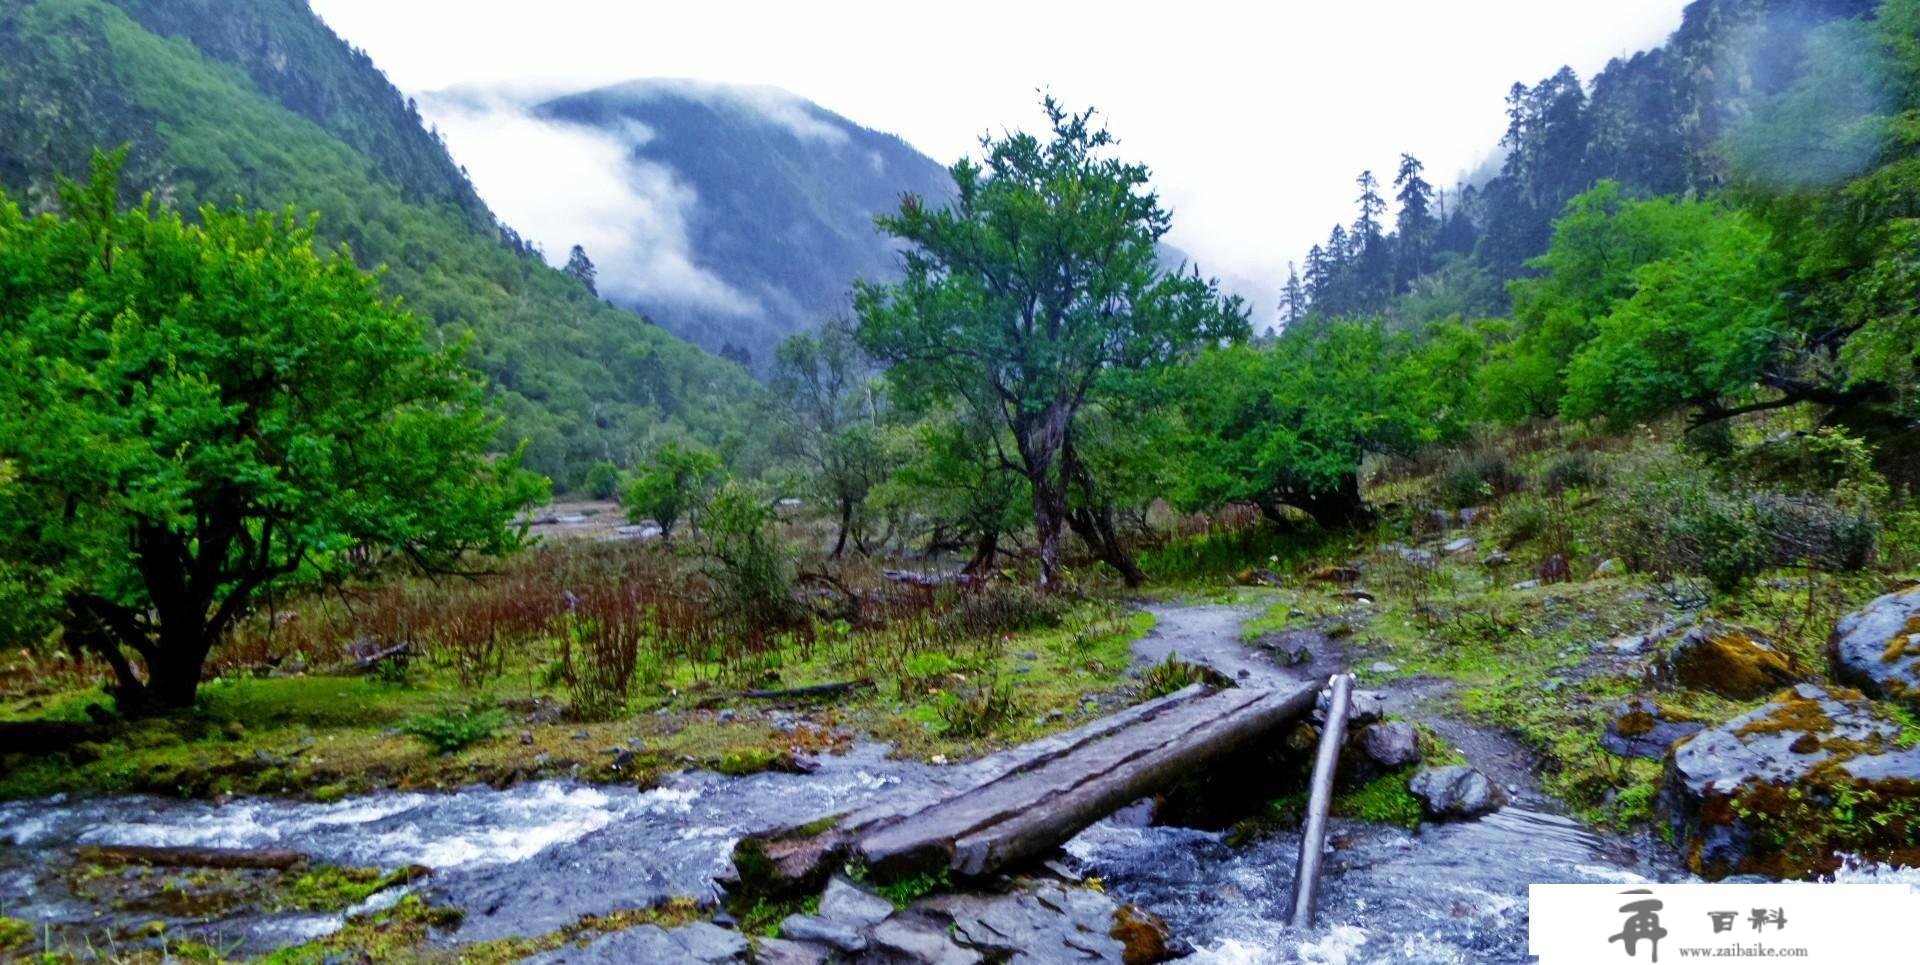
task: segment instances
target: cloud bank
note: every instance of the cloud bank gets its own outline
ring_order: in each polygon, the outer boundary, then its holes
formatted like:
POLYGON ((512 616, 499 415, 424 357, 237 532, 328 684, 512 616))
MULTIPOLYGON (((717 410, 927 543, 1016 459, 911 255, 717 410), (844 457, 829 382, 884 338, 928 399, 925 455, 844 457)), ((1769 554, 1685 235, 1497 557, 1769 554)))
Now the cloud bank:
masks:
MULTIPOLYGON (((440 129, 454 158, 465 165, 477 189, 501 219, 542 248, 549 263, 563 264, 572 245, 581 244, 597 265, 601 293, 620 302, 661 309, 684 308, 731 317, 761 317, 766 310, 759 300, 734 288, 697 261, 689 230, 700 203, 695 191, 669 167, 638 157, 634 149, 653 137, 644 124, 628 123, 618 134, 535 117, 530 109, 542 99, 539 92, 460 88, 419 97, 421 114, 440 129)), ((825 125, 773 97, 737 100, 797 132, 808 124, 825 125)))

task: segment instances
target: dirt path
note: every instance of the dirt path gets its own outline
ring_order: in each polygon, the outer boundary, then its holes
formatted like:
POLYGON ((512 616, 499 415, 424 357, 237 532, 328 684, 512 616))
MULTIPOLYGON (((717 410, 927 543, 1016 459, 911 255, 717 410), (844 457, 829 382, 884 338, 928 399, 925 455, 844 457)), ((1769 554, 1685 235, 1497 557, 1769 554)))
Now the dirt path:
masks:
MULTIPOLYGON (((1312 655, 1306 661, 1283 668, 1270 651, 1242 640, 1246 622, 1257 613, 1245 606, 1177 603, 1148 606, 1157 620, 1154 630, 1133 643, 1134 656, 1143 666, 1161 662, 1171 654, 1190 662, 1201 663, 1245 685, 1278 684, 1299 680, 1320 679, 1351 670, 1355 658, 1341 641, 1305 627, 1291 631, 1312 655)), ((1467 721, 1453 701, 1453 682, 1441 678, 1421 676, 1391 679, 1363 689, 1377 696, 1388 714, 1428 727, 1460 752, 1474 765, 1507 789, 1514 802, 1534 810, 1559 811, 1557 803, 1539 789, 1537 756, 1506 732, 1467 721)))

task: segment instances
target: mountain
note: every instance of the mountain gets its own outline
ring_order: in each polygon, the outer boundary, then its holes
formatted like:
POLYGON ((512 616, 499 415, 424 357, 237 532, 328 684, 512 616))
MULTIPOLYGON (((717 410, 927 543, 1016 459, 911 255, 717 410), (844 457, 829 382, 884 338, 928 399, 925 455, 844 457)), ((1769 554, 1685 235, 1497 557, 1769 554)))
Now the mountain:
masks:
POLYGON ((56 176, 82 174, 95 147, 132 146, 123 190, 129 202, 148 191, 160 202, 190 209, 206 203, 317 212, 324 243, 347 245, 364 268, 385 267, 384 283, 449 338, 472 333, 471 361, 488 377, 504 417, 502 448, 527 442, 527 464, 565 487, 597 460, 629 461, 660 437, 687 436, 713 444, 748 425, 747 407, 760 390, 743 370, 669 335, 633 312, 603 302, 574 279, 548 266, 493 214, 410 101, 391 85, 366 55, 340 40, 298 0, 0 0, 0 186, 31 211, 47 208, 56 176))
POLYGON ((898 272, 896 250, 872 223, 876 214, 897 210, 902 193, 945 199, 952 185, 945 169, 895 136, 871 130, 783 90, 676 80, 646 80, 540 98, 469 87, 422 96, 422 109, 442 130, 488 196, 501 198, 505 216, 561 258, 578 243, 597 264, 600 291, 617 303, 643 311, 674 333, 716 352, 731 345, 763 360, 777 340, 847 310, 847 292, 854 278, 889 279, 898 272))

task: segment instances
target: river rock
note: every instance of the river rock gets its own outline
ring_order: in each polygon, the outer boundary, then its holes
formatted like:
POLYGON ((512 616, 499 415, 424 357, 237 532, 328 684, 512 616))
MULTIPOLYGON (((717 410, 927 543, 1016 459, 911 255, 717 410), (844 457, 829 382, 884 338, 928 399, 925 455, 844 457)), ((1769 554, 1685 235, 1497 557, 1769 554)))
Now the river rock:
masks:
POLYGON ((930 922, 915 918, 895 916, 878 925, 871 933, 871 940, 875 950, 890 956, 890 960, 918 965, 975 965, 984 959, 979 952, 956 945, 942 928, 930 922))
POLYGON ((1124 961, 1125 945, 1113 935, 1120 907, 1112 898, 1091 889, 1045 882, 1030 891, 1001 895, 954 894, 934 896, 915 904, 915 910, 939 920, 950 922, 953 941, 997 960, 1011 955, 1013 961, 1032 962, 1079 961, 1124 961))
POLYGON ((1469 765, 1454 765, 1445 767, 1425 769, 1415 774, 1409 782, 1409 792, 1421 799, 1428 814, 1436 818, 1475 818, 1495 810, 1505 803, 1506 794, 1477 769, 1469 765))
POLYGON ((1618 706, 1610 717, 1601 741, 1605 750, 1620 756, 1662 760, 1674 743, 1706 729, 1702 722, 1670 720, 1664 709, 1651 698, 1634 698, 1618 706))
POLYGON ((1789 658, 1756 632, 1710 621, 1689 629, 1657 660, 1656 675, 1664 682, 1692 689, 1704 690, 1735 699, 1750 699, 1767 695, 1791 684, 1798 679, 1789 658))
POLYGON ((822 896, 819 907, 819 917, 857 929, 870 929, 892 915, 895 909, 891 900, 861 889, 841 876, 835 876, 828 884, 822 896))
MULTIPOLYGON (((1356 731, 1383 718, 1385 713, 1385 699, 1380 691, 1367 689, 1354 689, 1350 696, 1347 720, 1350 731, 1356 731)), ((1316 724, 1325 724, 1331 699, 1331 691, 1323 688, 1317 696, 1312 718, 1316 724)))
POLYGON ((1794 878, 1830 872, 1839 864, 1836 852, 1858 853, 1869 860, 1915 861, 1911 813, 1920 801, 1920 748, 1896 748, 1900 725, 1879 715, 1872 703, 1851 691, 1803 683, 1775 702, 1679 743, 1669 756, 1659 801, 1693 872, 1714 880, 1738 873, 1794 878), (1835 806, 1844 800, 1850 819, 1835 820, 1835 806))
POLYGON ((1880 597, 1838 622, 1827 649, 1833 677, 1855 686, 1872 696, 1899 700, 1920 708, 1920 587, 1880 597))
POLYGON ((778 938, 762 938, 756 943, 753 954, 754 965, 825 965, 833 959, 833 953, 824 946, 778 938))
POLYGON ((524 965, 583 965, 587 963, 672 962, 720 963, 748 961, 751 947, 744 935, 701 921, 669 931, 653 925, 642 925, 604 935, 583 946, 568 946, 523 960, 524 965))
POLYGON ((1418 762, 1421 758, 1416 730, 1412 725, 1403 721, 1374 723, 1361 732, 1361 745, 1368 757, 1377 763, 1390 768, 1400 767, 1418 762))
POLYGON ((818 943, 848 954, 860 954, 868 949, 868 939, 863 929, 817 916, 793 913, 780 922, 780 933, 782 937, 797 941, 818 943))

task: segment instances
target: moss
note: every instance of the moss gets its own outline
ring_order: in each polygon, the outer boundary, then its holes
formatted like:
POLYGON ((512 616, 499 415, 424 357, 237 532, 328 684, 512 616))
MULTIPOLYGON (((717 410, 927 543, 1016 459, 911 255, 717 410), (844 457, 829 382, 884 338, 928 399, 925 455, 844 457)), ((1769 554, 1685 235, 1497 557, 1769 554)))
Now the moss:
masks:
POLYGON ((1348 788, 1336 794, 1331 804, 1331 812, 1336 815, 1374 822, 1391 824, 1411 829, 1420 825, 1424 813, 1421 803, 1408 789, 1408 772, 1404 769, 1384 774, 1356 788, 1348 788))
POLYGON ((582 916, 561 929, 540 936, 523 936, 472 944, 460 948, 458 958, 462 965, 501 965, 584 942, 595 937, 647 925, 670 929, 683 926, 702 919, 708 909, 690 898, 673 898, 657 906, 582 916))
POLYGON ((346 909, 382 891, 414 882, 427 876, 430 872, 423 867, 411 866, 384 873, 376 868, 353 868, 333 866, 322 866, 299 876, 288 888, 284 904, 287 908, 308 911, 336 911, 346 909))
POLYGON ((10 917, 0 917, 0 950, 11 950, 25 947, 34 941, 36 932, 30 923, 10 917))
POLYGON ((1181 956, 1175 953, 1172 931, 1165 922, 1151 912, 1128 903, 1114 912, 1114 924, 1108 935, 1122 943, 1122 960, 1125 965, 1146 965, 1172 960, 1181 956))

